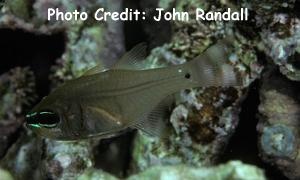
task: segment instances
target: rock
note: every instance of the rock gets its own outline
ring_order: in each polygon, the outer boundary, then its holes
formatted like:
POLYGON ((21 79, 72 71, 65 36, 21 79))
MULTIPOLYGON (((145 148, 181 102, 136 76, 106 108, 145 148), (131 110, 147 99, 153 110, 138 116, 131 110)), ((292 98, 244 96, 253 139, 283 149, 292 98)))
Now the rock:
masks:
POLYGON ((42 164, 43 165, 42 170, 42 175, 47 179, 74 179, 78 177, 84 170, 90 168, 94 163, 93 159, 92 146, 92 141, 68 142, 59 142, 51 140, 45 140, 45 146, 44 157, 42 164))
POLYGON ((274 15, 273 23, 275 27, 273 31, 264 30, 261 34, 263 42, 265 46, 265 51, 268 56, 272 59, 274 63, 278 65, 282 74, 286 75, 290 79, 296 81, 300 81, 300 75, 299 68, 297 64, 299 60, 299 52, 300 46, 299 48, 300 38, 300 19, 294 17, 287 14, 282 13, 274 15))
POLYGON ((262 180, 266 179, 262 170, 254 166, 244 164, 239 161, 231 161, 226 164, 208 168, 203 168, 205 167, 200 168, 190 167, 185 165, 167 166, 157 166, 150 168, 143 172, 132 176, 127 179, 130 180, 136 180, 140 179, 149 180, 155 179, 160 180, 167 180, 185 179, 189 180, 206 179, 218 180, 227 179, 254 180, 252 179, 258 180, 262 180))
POLYGON ((22 124, 24 121, 23 113, 25 113, 29 108, 31 103, 35 102, 36 98, 35 89, 35 83, 34 79, 33 74, 28 68, 16 68, 11 70, 11 71, 0 76, 0 93, 1 97, 0 106, 0 144, 1 142, 0 151, 0 159, 4 156, 8 148, 16 141, 19 136, 19 132, 22 128, 22 124))
POLYGON ((89 169, 87 170, 81 175, 76 179, 78 180, 115 180, 119 179, 101 170, 93 169, 89 169))
POLYGON ((28 134, 23 132, 15 143, 11 146, 3 159, 1 159, 0 165, 11 172, 15 179, 29 179, 33 178, 35 179, 39 179, 41 178, 40 169, 39 170, 42 154, 42 141, 31 134, 33 133, 28 133, 28 134))
MULTIPOLYGON (((240 88, 201 88, 182 91, 176 95, 176 99, 175 106, 170 114, 170 118, 166 119, 170 124, 169 128, 171 132, 167 141, 161 143, 159 140, 150 138, 139 133, 134 143, 133 159, 131 168, 133 172, 139 172, 155 165, 172 165, 180 163, 184 163, 192 165, 209 165, 215 162, 226 146, 228 141, 235 129, 238 123, 239 106, 247 92, 247 87, 254 79, 259 77, 262 70, 262 66, 258 62, 255 52, 253 42, 246 40, 243 36, 239 39, 231 38, 230 31, 224 24, 200 24, 192 21, 188 25, 181 22, 177 22, 173 24, 175 30, 171 42, 159 47, 153 49, 147 59, 145 66, 149 68, 161 67, 169 65, 180 64, 190 60, 199 55, 212 44, 214 38, 225 36, 231 41, 231 46, 227 47, 230 53, 226 58, 236 69, 242 73, 245 89, 240 88), (188 28, 192 28, 192 35, 188 33, 188 28)), ((194 4, 185 3, 185 5, 178 3, 176 8, 189 8, 188 6, 194 7, 194 4)))
MULTIPOLYGON (((78 21, 73 21, 66 23, 59 21, 53 21, 47 22, 47 10, 51 7, 55 8, 57 7, 64 11, 72 11, 80 7, 82 11, 92 13, 96 7, 103 7, 110 11, 121 11, 122 0, 104 1, 95 0, 83 1, 63 1, 59 0, 51 1, 46 0, 26 1, 12 0, 14 1, 7 1, 1 9, 0 18, 0 28, 5 28, 10 29, 17 28, 31 33, 42 34, 53 34, 59 32, 65 34, 65 51, 60 59, 52 60, 57 62, 52 68, 49 78, 51 81, 51 89, 53 89, 66 80, 82 75, 86 70, 98 64, 103 64, 104 67, 108 67, 114 63, 123 53, 125 49, 124 45, 123 22, 110 21, 101 23, 90 19, 86 22, 78 21)), ((34 135, 23 133, 19 136, 25 114, 34 105, 36 98, 34 90, 33 75, 28 73, 28 69, 21 69, 16 83, 14 74, 4 75, 0 82, 7 83, 0 87, 0 97, 4 100, 0 102, 0 115, 1 119, 0 126, 0 142, 4 144, 0 148, 0 158, 4 156, 0 163, 16 176, 16 179, 34 177, 37 179, 44 178, 64 179, 67 178, 77 178, 82 172, 96 164, 94 161, 94 156, 99 140, 95 139, 79 142, 57 142, 49 140, 38 141, 34 135), (2 128, 2 123, 7 116, 14 124, 6 124, 2 128), (25 104, 27 109, 23 110, 25 104), (19 82, 23 83, 20 87, 19 82)), ((117 148, 121 145, 115 144, 117 148)))
POLYGON ((0 169, 0 176, 2 180, 13 180, 13 178, 11 174, 7 171, 2 169, 0 169))
MULTIPOLYGON (((190 104, 184 103, 180 103, 173 111, 170 118, 170 122, 172 123, 171 132, 167 141, 165 142, 161 142, 157 139, 149 137, 140 133, 137 136, 134 146, 132 167, 135 172, 139 172, 155 165, 174 165, 179 163, 183 163, 193 165, 208 165, 214 163, 217 158, 218 160, 218 154, 221 153, 238 121, 237 115, 238 111, 237 109, 233 110, 229 107, 222 110, 217 110, 224 107, 221 105, 217 108, 213 106, 215 100, 208 101, 199 106, 202 108, 198 111, 195 107, 190 107, 194 104, 199 103, 198 99, 209 100, 204 97, 217 96, 223 90, 217 89, 206 89, 201 95, 198 91, 192 90, 191 93, 197 93, 196 101, 190 104), (223 115, 215 116, 212 114, 224 111, 223 115)), ((237 90, 232 89, 232 99, 233 101, 236 97, 237 90)), ((224 100, 221 104, 227 101, 230 105, 231 100, 227 99, 226 94, 223 95, 224 100)), ((192 96, 191 94, 186 96, 192 96)))
MULTIPOLYGON (((298 127, 299 103, 298 85, 288 80, 299 81, 299 12, 299 3, 294 0, 280 1, 259 0, 245 1, 164 0, 152 1, 142 0, 138 3, 130 2, 146 12, 147 19, 134 25, 126 24, 133 32, 123 32, 124 23, 115 21, 97 22, 91 18, 86 21, 47 21, 47 9, 51 7, 67 11, 78 9, 92 14, 97 8, 102 7, 109 11, 121 11, 124 3, 122 0, 27 0, 6 0, 0 8, 0 29, 18 29, 34 34, 51 34, 59 33, 64 35, 65 51, 59 59, 52 59, 56 62, 49 75, 52 90, 65 81, 80 76, 88 69, 98 64, 106 68, 110 66, 125 52, 125 44, 134 45, 135 41, 131 41, 130 36, 137 41, 148 41, 151 51, 145 62, 145 69, 185 63, 193 59, 219 40, 226 38, 230 38, 229 55, 224 59, 242 74, 244 84, 242 88, 230 87, 223 88, 217 87, 189 89, 177 93, 167 119, 169 136, 164 142, 139 132, 132 141, 130 132, 119 139, 110 139, 106 140, 92 139, 75 142, 58 142, 47 139, 40 139, 22 126, 26 112, 36 103, 37 98, 34 81, 35 75, 27 68, 16 68, 0 76, 0 151, 1 167, 17 179, 102 179, 113 179, 129 177, 131 179, 156 177, 162 179, 168 178, 195 179, 203 178, 218 179, 264 179, 262 171, 254 167, 235 162, 210 168, 200 167, 213 165, 217 163, 239 122, 240 105, 247 94, 248 86, 256 79, 264 77, 261 91, 260 122, 257 127, 259 134, 259 146, 262 158, 266 162, 276 165, 290 179, 299 179, 299 131, 298 127), (193 14, 195 8, 201 8, 207 11, 221 11, 229 7, 234 9, 245 7, 250 9, 250 20, 246 22, 192 21, 153 22, 148 19, 155 13, 155 7, 164 7, 167 11, 173 8, 193 14), (276 66, 287 79, 276 73, 271 73, 272 76, 262 75, 263 66, 270 67, 276 66)), ((0 170, 0 176, 8 173, 0 170)))
POLYGON ((17 0, 13 0, 9 1, 5 1, 5 5, 8 9, 9 12, 13 14, 19 18, 21 18, 25 20, 29 20, 30 16, 30 7, 32 2, 31 0, 27 1, 17 0))
POLYGON ((255 12, 254 16, 255 19, 254 24, 248 24, 253 26, 249 27, 248 31, 257 32, 258 32, 261 39, 261 42, 258 47, 269 57, 270 57, 274 64, 278 65, 282 74, 286 75, 289 79, 297 81, 299 80, 299 72, 297 64, 297 57, 299 53, 300 31, 300 22, 299 17, 295 16, 294 11, 296 14, 297 9, 296 5, 295 0, 281 1, 276 1, 276 3, 269 4, 269 1, 252 1, 252 3, 245 1, 241 3, 243 7, 246 7, 255 12), (291 12, 293 13, 286 13, 291 12))
POLYGON ((300 111, 298 85, 288 80, 277 73, 272 71, 264 78, 263 84, 260 93, 261 104, 259 105, 260 119, 257 128, 260 134, 258 143, 259 145, 262 158, 267 162, 273 164, 279 168, 282 172, 284 174, 291 179, 300 179, 299 168, 300 168, 299 151, 299 139, 298 118, 300 111))
MULTIPOLYGON (((133 175, 129 176, 126 180, 140 180, 138 179, 150 180, 154 179, 161 180, 171 180, 184 179, 188 180, 207 179, 219 180, 226 179, 252 180, 266 180, 263 170, 251 165, 244 164, 239 161, 231 161, 225 164, 213 167, 192 167, 182 164, 174 166, 155 166, 148 169, 143 172, 133 175)), ((114 180, 118 179, 100 170, 92 169, 87 169, 82 175, 77 178, 77 180, 99 179, 100 180, 104 179, 110 180, 114 180)))

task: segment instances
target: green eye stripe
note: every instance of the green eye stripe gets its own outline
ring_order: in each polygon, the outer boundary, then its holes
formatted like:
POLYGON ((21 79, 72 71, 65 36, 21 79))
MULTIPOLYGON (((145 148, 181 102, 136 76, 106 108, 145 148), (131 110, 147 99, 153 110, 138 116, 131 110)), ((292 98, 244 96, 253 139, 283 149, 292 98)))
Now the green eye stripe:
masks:
POLYGON ((33 112, 35 113, 27 114, 26 116, 27 118, 32 117, 37 115, 37 112, 33 112))
POLYGON ((57 124, 47 125, 49 124, 40 124, 39 122, 39 126, 46 127, 47 128, 51 128, 56 127, 57 124))
MULTIPOLYGON (((34 113, 28 114, 26 116, 27 118, 35 116, 39 113, 35 112, 34 113)), ((53 114, 55 113, 49 112, 40 112, 41 115, 46 114, 53 114)))
POLYGON ((56 123, 55 125, 53 125, 39 124, 41 123, 37 124, 29 124, 29 126, 31 126, 35 128, 39 128, 43 127, 50 128, 56 127, 56 123))
POLYGON ((26 120, 27 124, 31 126, 31 127, 38 128, 53 128, 57 126, 59 121, 59 116, 55 113, 50 110, 45 110, 43 111, 30 113, 26 115, 26 120))
POLYGON ((41 126, 37 124, 27 124, 30 126, 36 128, 41 128, 41 126))
POLYGON ((46 114, 55 114, 52 112, 40 112, 41 115, 46 114))

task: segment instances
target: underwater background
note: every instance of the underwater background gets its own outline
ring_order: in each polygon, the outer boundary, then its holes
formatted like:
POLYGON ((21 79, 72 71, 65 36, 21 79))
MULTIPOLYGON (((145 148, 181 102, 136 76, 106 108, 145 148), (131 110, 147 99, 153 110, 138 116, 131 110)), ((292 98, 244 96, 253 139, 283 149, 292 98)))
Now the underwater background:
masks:
POLYGON ((1 0, 0 11, 0 180, 25 179, 137 179, 247 179, 251 180, 268 179, 300 179, 300 93, 300 1, 294 0, 279 1, 262 0, 85 0, 1 0), (231 37, 230 55, 226 57, 232 66, 242 73, 243 87, 232 87, 222 88, 218 87, 189 89, 178 92, 167 119, 169 132, 168 140, 164 141, 146 135, 136 130, 129 131, 114 138, 102 140, 95 138, 71 142, 56 141, 39 137, 24 126, 25 114, 45 96, 62 83, 81 75, 87 70, 99 64, 109 68, 127 51, 140 42, 146 42, 148 46, 148 55, 145 61, 145 68, 156 68, 179 64, 192 60, 220 39, 231 37), (52 7, 67 11, 78 9, 91 14, 101 6, 110 11, 121 11, 125 8, 137 9, 147 12, 146 16, 153 16, 157 7, 161 7, 167 10, 175 9, 192 13, 197 7, 208 11, 221 11, 228 8, 248 8, 250 12, 250 20, 237 22, 231 21, 162 21, 158 22, 151 20, 127 22, 117 21, 97 22, 91 18, 86 21, 47 21, 47 9, 52 7))

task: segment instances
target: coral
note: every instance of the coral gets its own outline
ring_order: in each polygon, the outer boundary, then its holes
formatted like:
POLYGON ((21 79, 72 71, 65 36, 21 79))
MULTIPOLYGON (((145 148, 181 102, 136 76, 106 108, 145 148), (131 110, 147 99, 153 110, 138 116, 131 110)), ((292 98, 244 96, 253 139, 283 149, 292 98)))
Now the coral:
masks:
POLYGON ((92 180, 90 179, 95 180, 117 180, 117 178, 101 170, 93 169, 89 169, 87 170, 82 174, 78 177, 78 180, 92 180))
MULTIPOLYGON (((123 34, 119 29, 120 23, 110 22, 107 24, 91 24, 87 25, 82 22, 72 22, 67 29, 66 33, 67 35, 68 41, 66 45, 66 50, 61 59, 58 60, 56 65, 52 67, 53 74, 51 75, 52 87, 55 87, 63 81, 82 75, 86 70, 96 65, 102 65, 106 67, 112 64, 123 51, 123 34)), ((47 158, 43 160, 44 172, 48 178, 77 178, 81 172, 95 164, 94 161, 94 156, 92 152, 98 141, 94 141, 72 142, 68 143, 62 142, 55 142, 50 140, 45 143, 46 149, 45 153, 47 158)), ((69 10, 84 3, 87 11, 92 11, 92 2, 85 2, 78 1, 74 3, 65 1, 67 2, 57 2, 69 10), (67 6, 69 2, 72 6, 67 6)), ((120 7, 121 1, 117 2, 112 2, 108 4, 103 2, 98 2, 98 6, 108 6, 107 8, 119 9, 120 7)), ((45 9, 43 6, 52 6, 50 1, 41 1, 36 3, 35 8, 39 11, 45 9)), ((38 13, 42 16, 42 12, 38 13)))
POLYGON ((261 156, 265 162, 275 165, 283 174, 291 179, 299 179, 299 125, 298 120, 300 103, 297 83, 291 81, 299 81, 300 27, 299 13, 294 12, 298 6, 295 0, 279 1, 262 0, 240 1, 168 0, 148 1, 130 2, 147 13, 146 21, 124 24, 119 21, 97 22, 91 18, 86 21, 47 21, 47 9, 51 7, 66 11, 80 10, 92 14, 97 8, 102 7, 109 11, 121 11, 125 3, 121 0, 33 0, 6 0, 0 7, 0 28, 13 29, 17 28, 30 33, 51 35, 58 32, 64 34, 65 50, 60 59, 54 59, 49 76, 51 90, 67 80, 80 76, 88 69, 96 65, 108 68, 125 52, 125 40, 128 49, 138 41, 148 41, 150 52, 144 63, 145 69, 156 68, 185 63, 192 60, 221 39, 227 39, 229 55, 223 58, 240 73, 243 81, 243 87, 218 87, 187 89, 175 94, 175 101, 170 110, 169 117, 165 119, 169 133, 166 140, 148 136, 139 131, 135 134, 130 132, 123 136, 107 140, 91 139, 73 142, 59 142, 38 137, 23 128, 24 115, 36 102, 38 98, 35 89, 35 80, 38 74, 33 74, 29 68, 15 68, 9 71, 5 69, 0 77, 0 166, 0 179, 116 179, 120 178, 137 179, 164 179, 168 178, 193 179, 265 179, 262 170, 236 161, 213 167, 202 167, 216 164, 224 151, 240 120, 239 115, 242 101, 247 95, 249 85, 256 79, 261 79, 259 114, 258 133, 258 144, 261 156), (249 22, 197 21, 193 18, 189 21, 154 22, 150 20, 157 6, 170 10, 174 8, 180 11, 188 11, 193 17, 195 8, 201 8, 207 11, 220 11, 229 7, 234 8, 247 7, 250 11, 250 18, 249 22), (268 73, 262 73, 265 66, 268 73), (278 68, 280 72, 272 70, 278 68))
MULTIPOLYGON (((114 63, 124 50, 122 23, 113 21, 99 24, 93 21, 87 23, 74 21, 69 23, 63 23, 58 21, 46 23, 46 12, 49 7, 58 7, 69 12, 79 7, 89 12, 93 11, 95 7, 104 7, 110 10, 115 10, 120 11, 122 1, 58 1, 39 0, 35 1, 25 1, 30 8, 30 15, 26 17, 19 13, 28 12, 24 5, 16 0, 8 3, 4 4, 0 18, 0 28, 18 28, 33 33, 51 34, 57 32, 63 32, 66 36, 66 51, 53 67, 50 75, 51 85, 52 89, 64 81, 82 75, 84 71, 98 64, 102 64, 106 67, 114 63)), ((12 123, 2 127, 3 120, 1 120, 1 141, 5 145, 0 147, 1 157, 5 155, 1 162, 3 166, 15 175, 17 179, 33 177, 36 179, 45 178, 63 179, 68 178, 76 178, 86 169, 94 165, 94 156, 93 149, 99 142, 99 140, 90 140, 79 142, 57 142, 49 140, 42 141, 30 134, 21 133, 20 136, 15 137, 19 129, 23 122, 24 115, 35 102, 36 94, 33 90, 35 88, 32 79, 32 74, 28 74, 28 69, 18 71, 16 78, 14 74, 2 75, 4 86, 0 86, 1 96, 4 100, 0 105, 1 117, 6 118, 10 115, 9 119, 18 118, 17 125, 12 126, 12 123), (12 143, 11 135, 14 141, 18 140, 9 148, 12 143), (22 107, 27 105, 25 111, 22 107), (26 89, 23 91, 24 83, 26 89), (25 163, 32 161, 30 164, 25 163), (17 113, 18 117, 14 117, 17 113)))
POLYGON ((1 114, 0 112, 1 119, 8 120, 17 118, 17 115, 20 115, 28 110, 28 106, 35 101, 36 97, 34 87, 35 89, 35 81, 32 72, 27 68, 16 68, 7 73, 2 75, 0 80, 1 82, 1 92, 2 98, 1 105, 1 114))
POLYGON ((294 158, 296 151, 296 138, 292 129, 285 125, 280 124, 277 124, 273 125, 264 127, 262 134, 261 141, 260 143, 262 147, 263 152, 270 156, 275 156, 285 158, 294 158))
POLYGON ((233 109, 230 105, 236 101, 239 93, 236 89, 224 90, 215 88, 217 89, 208 89, 201 91, 192 90, 189 92, 182 92, 182 102, 177 105, 170 116, 170 121, 174 129, 167 142, 160 142, 156 139, 153 139, 141 134, 138 135, 134 145, 133 160, 132 164, 134 171, 140 171, 144 170, 150 166, 157 165, 172 165, 180 163, 184 163, 192 165, 206 165, 215 162, 221 150, 225 146, 227 141, 235 127, 238 121, 237 115, 238 109, 233 109), (218 97, 214 99, 208 98, 213 96, 218 97), (196 110, 198 106, 200 110, 196 110), (196 92, 197 97, 194 96, 196 92))
POLYGON ((7 171, 2 169, 0 169, 0 177, 4 180, 13 180, 13 178, 11 174, 7 171))
POLYGON ((19 133, 17 132, 21 129, 24 119, 23 115, 30 107, 31 103, 35 102, 36 98, 35 89, 35 81, 32 72, 27 68, 16 68, 11 70, 11 71, 0 76, 0 93, 1 97, 0 106, 0 141, 1 145, 0 152, 0 157, 4 157, 2 156, 5 155, 7 149, 15 140, 19 133))
POLYGON ((78 177, 80 173, 82 173, 85 169, 90 168, 93 164, 93 160, 92 147, 93 147, 90 141, 72 142, 59 142, 51 140, 46 140, 45 145, 45 158, 42 163, 44 167, 42 168, 43 170, 42 174, 46 175, 46 178, 55 179, 73 179, 78 177))
POLYGON ((284 174, 292 179, 298 179, 300 176, 298 169, 299 169, 299 131, 297 127, 298 125, 298 116, 300 112, 299 99, 294 97, 299 97, 297 87, 294 83, 287 80, 276 72, 271 72, 265 76, 260 95, 261 103, 259 107, 260 117, 260 121, 257 127, 260 134, 259 144, 262 157, 265 161, 276 164, 278 167, 284 174))
POLYGON ((270 56, 274 63, 280 66, 280 71, 290 79, 293 80, 299 81, 299 68, 297 65, 298 58, 297 57, 297 49, 299 49, 300 37, 300 20, 288 14, 281 13, 283 14, 277 14, 274 18, 272 24, 274 24, 276 31, 268 31, 266 30, 261 33, 262 38, 266 48, 265 47, 266 54, 270 56), (282 27, 282 31, 281 28, 279 28, 282 27))
MULTIPOLYGON (((88 69, 97 65, 103 65, 104 69, 110 66, 122 55, 120 54, 124 52, 123 33, 120 29, 122 28, 122 23, 118 23, 113 21, 106 24, 98 24, 98 22, 91 22, 90 24, 86 24, 83 22, 78 21, 68 24, 66 31, 68 41, 66 45, 66 50, 61 59, 57 60, 57 65, 52 68, 53 70, 52 79, 54 87, 59 83, 65 80, 80 76, 88 69)), ((97 6, 103 6, 109 9, 120 9, 121 1, 119 2, 112 2, 108 4, 103 2, 98 2, 97 6)), ((46 9, 42 6, 55 6, 53 5, 49 5, 50 2, 41 1, 36 6, 37 10, 46 9)), ((86 12, 92 11, 93 6, 91 6, 92 2, 88 2, 89 5, 83 7, 88 8, 86 12)), ((81 5, 73 4, 71 3, 74 7, 81 5)), ((64 7, 70 7, 66 4, 64 7)), ((78 3, 82 1, 78 1, 78 3)))
MULTIPOLYGON (((159 180, 174 179, 185 179, 189 180, 198 179, 211 179, 215 180, 228 179, 234 179, 249 180, 253 179, 258 180, 262 180, 266 179, 262 170, 254 166, 248 165, 243 163, 239 161, 232 161, 215 167, 203 168, 196 168, 187 166, 182 164, 174 166, 156 166, 152 167, 141 173, 129 176, 126 180, 136 180, 141 179, 150 180, 155 179, 159 180)), ((100 170, 94 169, 87 169, 83 174, 79 176, 78 180, 98 179, 100 180, 105 179, 112 180, 116 180, 117 178, 104 172, 100 170)))
MULTIPOLYGON (((203 88, 199 89, 186 90, 176 95, 176 105, 170 115, 170 118, 166 120, 171 122, 171 133, 167 142, 163 142, 144 136, 141 132, 137 136, 134 146, 132 168, 133 172, 142 171, 153 165, 172 165, 180 163, 184 163, 192 165, 206 165, 214 163, 224 148, 235 129, 239 120, 238 116, 240 104, 247 91, 242 89, 230 88, 203 88)), ((233 64, 242 74, 245 88, 255 79, 259 77, 263 67, 258 62, 254 44, 241 35, 238 37, 232 37, 230 28, 227 25, 220 23, 207 24, 193 21, 187 22, 174 22, 172 25, 173 33, 170 42, 152 50, 146 61, 145 67, 152 68, 183 63, 190 60, 199 55, 219 38, 226 37, 232 42, 231 46, 226 48, 230 49, 230 53, 227 58, 228 62, 233 64)), ((172 4, 177 8, 192 11, 193 7, 198 7, 198 4, 180 1, 176 4, 172 4)))
MULTIPOLYGON (((232 161, 215 167, 203 168, 196 168, 187 166, 182 164, 174 166, 155 166, 148 169, 143 172, 133 175, 128 177, 127 180, 136 180, 141 179, 150 180, 155 179, 159 180, 176 179, 185 179, 189 180, 198 179, 211 179, 215 180, 228 179, 253 180, 252 179, 258 180, 262 180, 266 179, 263 171, 257 167, 245 164, 239 161, 232 161)), ((79 176, 78 180, 97 179, 103 179, 113 180, 118 179, 100 170, 94 169, 88 169, 80 176, 79 176)))
POLYGON ((9 1, 5 1, 5 5, 11 13, 18 17, 25 19, 23 20, 28 20, 30 17, 30 8, 31 2, 30 0, 26 1, 20 0, 11 0, 9 1))
POLYGON ((244 164, 238 161, 231 161, 226 164, 215 167, 205 168, 195 168, 189 167, 185 165, 167 166, 157 166, 150 168, 143 172, 132 176, 127 179, 130 180, 134 180, 143 179, 147 180, 156 179, 160 180, 175 179, 187 179, 187 180, 206 179, 218 180, 225 179, 231 179, 252 180, 250 179, 262 180, 266 179, 264 175, 263 171, 253 166, 244 164))
POLYGON ((5 156, 1 161, 0 165, 11 172, 15 179, 28 179, 32 178, 36 179, 40 179, 41 175, 40 174, 40 169, 38 169, 40 166, 40 161, 42 154, 42 142, 41 140, 34 137, 31 132, 25 133, 23 132, 18 139, 9 149, 5 156))
MULTIPOLYGON (((260 33, 259 34, 261 40, 259 49, 260 48, 264 51, 266 55, 270 57, 272 61, 280 67, 281 72, 289 78, 289 79, 298 81, 299 77, 299 71, 297 65, 297 58, 295 54, 298 48, 300 39, 299 34, 299 18, 295 14, 295 0, 283 1, 277 1, 271 4, 268 0, 264 1, 253 1, 250 3, 244 0, 241 4, 241 6, 246 7, 255 12, 253 14, 255 22, 252 27, 247 30, 244 27, 244 31, 256 31, 260 33)), ((252 35, 253 33, 247 33, 252 35)))
POLYGON ((70 79, 73 77, 77 77, 81 75, 88 69, 97 65, 103 64, 104 67, 103 62, 99 61, 99 56, 100 58, 103 50, 104 43, 102 39, 104 35, 103 33, 104 29, 100 26, 96 26, 92 27, 86 28, 82 30, 81 34, 77 35, 77 33, 70 32, 69 37, 69 41, 66 48, 67 50, 60 60, 59 58, 57 65, 52 68, 54 72, 52 79, 54 86, 57 80, 58 82, 70 79))

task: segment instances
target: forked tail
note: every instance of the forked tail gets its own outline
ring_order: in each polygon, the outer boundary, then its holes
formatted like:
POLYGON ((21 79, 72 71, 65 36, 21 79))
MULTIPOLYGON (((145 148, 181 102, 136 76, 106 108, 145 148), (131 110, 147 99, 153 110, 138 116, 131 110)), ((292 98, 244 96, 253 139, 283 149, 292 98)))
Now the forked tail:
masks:
POLYGON ((224 87, 233 86, 242 86, 242 79, 239 73, 235 71, 233 65, 228 64, 227 59, 228 61, 228 56, 227 47, 225 43, 219 42, 206 50, 205 52, 187 64, 188 67, 191 71, 192 76, 192 80, 199 83, 201 87, 216 86, 226 86, 224 87))

